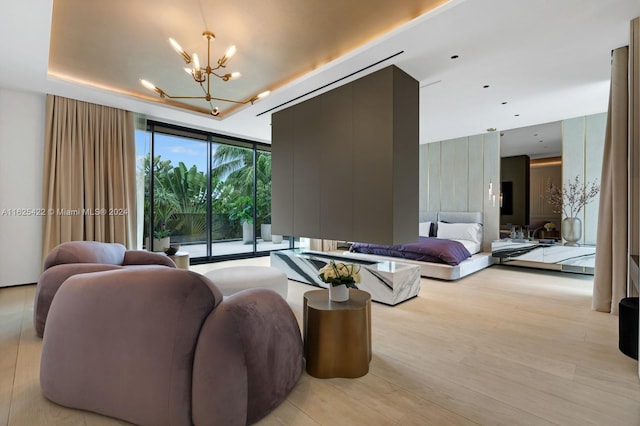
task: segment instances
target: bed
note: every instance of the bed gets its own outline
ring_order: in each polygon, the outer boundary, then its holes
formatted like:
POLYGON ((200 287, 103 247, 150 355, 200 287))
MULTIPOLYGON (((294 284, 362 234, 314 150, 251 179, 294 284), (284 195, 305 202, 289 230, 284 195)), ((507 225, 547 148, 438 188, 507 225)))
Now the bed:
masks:
POLYGON ((426 212, 420 214, 420 241, 413 243, 394 246, 386 246, 361 243, 353 243, 349 251, 343 255, 357 258, 384 259, 419 265, 421 270, 421 276, 445 280, 456 280, 485 268, 494 263, 490 252, 481 252, 482 242, 482 212, 426 212))

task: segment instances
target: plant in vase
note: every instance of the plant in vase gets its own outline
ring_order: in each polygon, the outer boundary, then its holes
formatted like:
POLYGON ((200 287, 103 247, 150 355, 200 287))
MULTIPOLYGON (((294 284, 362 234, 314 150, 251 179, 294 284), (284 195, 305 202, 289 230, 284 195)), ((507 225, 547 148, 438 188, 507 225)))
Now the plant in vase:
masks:
POLYGON ((270 184, 268 185, 262 182, 258 182, 256 193, 256 214, 258 223, 260 223, 261 231, 260 235, 261 235, 263 241, 272 241, 271 224, 271 189, 270 184))
POLYGON ((164 226, 162 228, 154 231, 153 236, 153 244, 152 251, 158 252, 163 251, 170 247, 170 237, 171 233, 168 229, 164 229, 164 226))
POLYGON ((357 289, 356 284, 361 282, 360 270, 360 266, 352 264, 338 263, 332 260, 319 270, 319 276, 322 281, 329 284, 329 294, 331 300, 339 302, 348 300, 349 294, 349 288, 357 289))
POLYGON ((239 220, 242 226, 243 234, 243 242, 246 244, 253 243, 254 236, 253 215, 253 208, 252 197, 244 195, 245 196, 240 196, 231 203, 231 209, 229 215, 229 220, 239 220))
POLYGON ((564 216, 561 229, 562 237, 566 241, 565 245, 574 246, 581 239, 582 227, 581 220, 577 217, 580 211, 598 195, 600 188, 596 181, 582 183, 579 174, 572 180, 568 180, 566 185, 561 188, 551 183, 547 187, 548 201, 554 208, 554 213, 562 213, 564 216))

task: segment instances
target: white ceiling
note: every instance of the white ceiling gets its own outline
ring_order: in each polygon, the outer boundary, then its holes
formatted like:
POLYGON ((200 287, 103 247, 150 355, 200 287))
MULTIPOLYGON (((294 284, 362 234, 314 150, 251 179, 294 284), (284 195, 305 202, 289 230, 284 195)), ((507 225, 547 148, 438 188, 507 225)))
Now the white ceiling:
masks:
MULTIPOLYGON (((640 14, 640 0, 565 0, 551 1, 529 0, 454 0, 344 54, 345 47, 334 47, 334 55, 324 53, 324 58, 338 58, 326 63, 316 60, 312 70, 298 78, 256 84, 256 89, 276 87, 271 96, 219 120, 200 114, 160 104, 153 99, 145 100, 118 91, 118 76, 112 81, 100 80, 102 87, 94 87, 96 82, 85 77, 92 86, 48 75, 53 0, 2 0, 0 22, 0 87, 55 94, 136 111, 160 120, 265 141, 270 141, 270 114, 264 112, 297 98, 296 103, 336 86, 330 83, 398 52, 403 53, 343 80, 341 84, 393 63, 420 81, 420 142, 424 143, 481 133, 492 127, 502 131, 606 111, 610 70, 610 50, 628 44, 629 21, 640 14), (328 84, 325 89, 299 97, 328 84)), ((99 38, 81 53, 87 62, 97 55, 126 69, 129 63, 138 63, 120 52, 113 56, 123 42, 113 35, 122 31, 113 21, 87 17, 99 38), (117 39, 119 46, 111 46, 117 39)), ((287 29, 291 17, 285 12, 270 14, 265 24, 287 29)), ((269 43, 252 42, 241 50, 251 57, 253 48, 269 51, 269 43)), ((288 4, 301 6, 296 0, 280 0, 274 3, 255 0, 255 5, 277 4, 276 12, 288 4)), ((296 38, 305 27, 321 25, 313 20, 302 24, 290 37, 296 38)), ((157 19, 137 13, 138 19, 150 27, 157 19)), ((212 4, 210 0, 177 3, 165 0, 160 4, 212 4)), ((98 6, 113 3, 100 0, 84 0, 85 5, 98 6)), ((198 16, 193 31, 198 34, 203 30, 202 16, 198 16)), ((332 34, 322 41, 330 46, 341 38, 332 34)), ((161 49, 176 57, 166 44, 163 31, 161 49)), ((242 29, 247 33, 259 32, 260 28, 249 26, 242 29)), ((243 79, 248 78, 254 70, 245 65, 243 79)), ((271 58, 281 66, 287 64, 287 58, 271 58)), ((323 17, 324 26, 331 23, 331 13, 323 17)), ((64 25, 81 27, 77 18, 64 25)), ((376 13, 370 13, 362 18, 376 21, 376 13)), ((343 14, 345 10, 336 6, 334 13, 343 14)), ((57 5, 76 0, 55 0, 57 5)), ((76 33, 75 38, 83 38, 83 32, 76 33)), ((167 68, 180 65, 173 61, 167 68)))

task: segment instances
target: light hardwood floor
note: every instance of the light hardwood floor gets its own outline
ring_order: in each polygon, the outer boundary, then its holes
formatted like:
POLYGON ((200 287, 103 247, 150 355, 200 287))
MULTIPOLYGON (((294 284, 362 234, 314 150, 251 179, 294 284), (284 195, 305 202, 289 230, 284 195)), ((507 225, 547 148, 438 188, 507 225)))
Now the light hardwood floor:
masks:
MULTIPOLYGON (((398 306, 372 305, 373 357, 368 375, 358 379, 315 379, 305 373, 285 402, 258 424, 263 425, 580 425, 640 425, 640 387, 636 361, 622 354, 617 347, 617 317, 591 310, 592 277, 495 266, 455 283, 423 279, 420 296, 398 306)), ((120 425, 125 423, 110 418, 57 406, 41 397, 38 383, 41 340, 34 336, 32 321, 33 286, 0 289, 0 425, 120 425)), ((290 280, 288 302, 301 322, 302 294, 315 288, 290 280)), ((250 260, 196 266, 191 269, 201 272, 238 263, 268 265, 268 257, 250 260)))

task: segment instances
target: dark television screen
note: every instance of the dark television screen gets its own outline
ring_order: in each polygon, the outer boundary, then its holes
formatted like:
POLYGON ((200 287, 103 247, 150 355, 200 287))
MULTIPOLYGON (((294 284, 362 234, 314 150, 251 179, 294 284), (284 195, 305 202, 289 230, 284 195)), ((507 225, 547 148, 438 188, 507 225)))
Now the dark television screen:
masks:
POLYGON ((501 215, 513 215, 513 182, 510 181, 506 182, 502 182, 501 185, 502 200, 500 212, 501 215))

